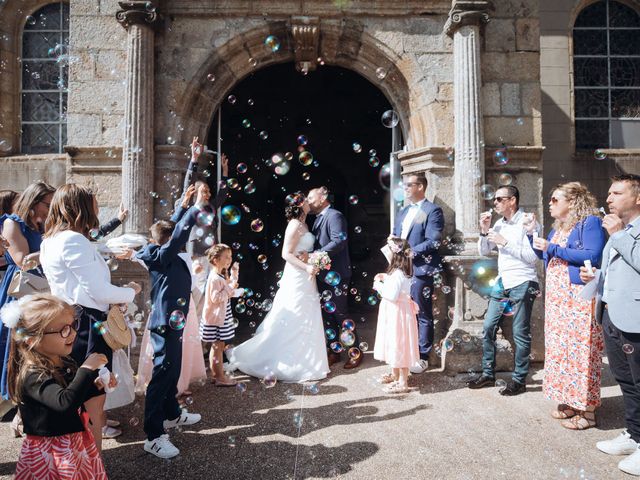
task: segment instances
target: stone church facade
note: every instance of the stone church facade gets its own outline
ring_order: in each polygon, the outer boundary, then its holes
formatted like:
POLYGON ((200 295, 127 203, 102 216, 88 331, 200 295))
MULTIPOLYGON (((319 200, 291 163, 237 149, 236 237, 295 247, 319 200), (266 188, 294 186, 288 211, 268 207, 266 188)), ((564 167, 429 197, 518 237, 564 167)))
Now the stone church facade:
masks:
MULTIPOLYGON (((450 312, 437 335, 480 335, 487 302, 468 287, 472 266, 478 259, 475 247, 479 214, 490 206, 480 194, 483 184, 498 185, 500 175, 508 172, 522 192, 521 206, 543 218, 547 191, 555 183, 572 179, 588 181, 602 201, 610 173, 637 169, 634 145, 618 138, 603 147, 607 161, 593 159, 594 148, 576 149, 576 121, 573 40, 576 17, 595 2, 568 0, 388 0, 285 0, 279 1, 209 0, 123 1, 105 0, 72 0, 64 4, 61 22, 47 35, 68 35, 69 59, 59 99, 59 115, 44 127, 38 124, 37 105, 26 111, 29 95, 38 85, 26 86, 25 36, 36 35, 39 10, 55 3, 47 0, 2 0, 0 10, 0 187, 19 189, 39 178, 54 184, 77 182, 93 186, 106 217, 114 212, 122 199, 132 212, 124 227, 129 232, 146 232, 161 206, 148 192, 169 196, 169 185, 178 183, 188 161, 188 145, 193 134, 205 139, 215 126, 213 114, 235 85, 256 70, 291 61, 299 72, 311 75, 321 62, 355 71, 383 92, 399 116, 405 150, 397 156, 403 173, 424 173, 429 181, 428 197, 445 208, 448 235, 455 237, 461 247, 447 257, 446 277, 456 293, 440 300, 440 311, 450 312), (53 139, 58 124, 58 141, 48 140, 39 152, 28 152, 43 127, 53 139), (265 38, 273 34, 281 42, 278 51, 265 49, 265 38), (507 149, 508 167, 493 161, 507 149)), ((479 349, 479 342, 462 342, 447 359, 453 369, 466 368, 465 356, 479 349)), ((534 355, 543 358, 542 301, 538 301, 534 315, 534 355)), ((640 3, 628 1, 619 4, 638 12, 640 3)))

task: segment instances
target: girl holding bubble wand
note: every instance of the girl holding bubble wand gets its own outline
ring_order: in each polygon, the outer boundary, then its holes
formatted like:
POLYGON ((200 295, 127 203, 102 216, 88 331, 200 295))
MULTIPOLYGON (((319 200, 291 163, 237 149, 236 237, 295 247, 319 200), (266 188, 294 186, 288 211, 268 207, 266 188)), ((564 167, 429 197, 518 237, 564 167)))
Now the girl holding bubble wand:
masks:
POLYGON ((235 328, 230 299, 234 297, 239 297, 244 293, 244 289, 238 287, 239 266, 237 262, 232 264, 232 250, 228 245, 219 243, 213 246, 206 252, 211 266, 211 271, 207 280, 200 332, 203 341, 213 343, 209 356, 210 368, 213 377, 212 382, 217 386, 233 386, 237 384, 236 380, 226 375, 223 368, 223 355, 225 343, 231 340, 235 335, 235 328))
POLYGON ((417 304, 410 297, 413 252, 405 239, 391 236, 386 242, 392 255, 388 269, 386 273, 378 273, 374 278, 373 288, 378 291, 382 298, 380 303, 374 350, 374 358, 385 362, 392 367, 392 372, 384 375, 380 379, 381 383, 389 385, 384 389, 388 393, 398 394, 408 392, 408 380, 409 368, 417 363, 419 359, 418 336, 416 317, 418 310, 417 304))
POLYGON ((107 479, 103 463, 92 433, 88 426, 89 418, 82 407, 94 385, 100 388, 116 388, 116 378, 106 370, 106 379, 98 378, 98 370, 107 363, 107 356, 99 353, 91 353, 79 368, 70 356, 78 327, 77 313, 71 305, 49 294, 39 294, 24 297, 3 307, 1 314, 2 320, 12 331, 8 368, 8 388, 11 399, 17 403, 23 420, 25 437, 17 464, 15 478, 19 480, 38 478, 66 478, 72 471, 75 478, 107 479))

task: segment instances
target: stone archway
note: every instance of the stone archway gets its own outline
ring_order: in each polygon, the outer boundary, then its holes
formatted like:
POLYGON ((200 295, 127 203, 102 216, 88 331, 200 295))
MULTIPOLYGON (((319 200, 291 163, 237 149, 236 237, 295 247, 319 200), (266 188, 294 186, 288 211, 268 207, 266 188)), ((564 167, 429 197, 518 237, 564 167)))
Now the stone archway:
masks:
MULTIPOLYGON (((317 23, 318 32, 317 55, 328 65, 340 66, 355 71, 377 86, 385 95, 399 115, 404 138, 411 149, 441 143, 438 127, 432 107, 424 98, 424 87, 420 84, 424 77, 411 59, 403 58, 376 39, 365 33, 358 21, 346 20, 322 20, 317 23), (386 71, 384 78, 380 79, 375 71, 380 68, 386 71)), ((213 112, 233 87, 237 83, 256 69, 296 60, 291 22, 273 22, 238 35, 217 49, 200 67, 187 86, 182 97, 176 104, 176 116, 174 123, 182 122, 177 143, 184 145, 189 143, 189 136, 196 132, 202 138, 207 138, 213 112), (274 35, 281 40, 281 48, 273 54, 263 43, 267 35, 274 35), (216 78, 213 82, 209 80, 211 74, 216 78)))

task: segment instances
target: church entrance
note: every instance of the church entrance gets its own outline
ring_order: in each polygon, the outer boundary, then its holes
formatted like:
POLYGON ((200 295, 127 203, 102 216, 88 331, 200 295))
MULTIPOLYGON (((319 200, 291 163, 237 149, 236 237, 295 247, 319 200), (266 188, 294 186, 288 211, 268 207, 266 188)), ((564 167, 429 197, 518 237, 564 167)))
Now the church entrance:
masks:
MULTIPOLYGON (((371 83, 354 72, 340 67, 322 66, 305 76, 297 72, 291 62, 259 70, 238 83, 227 95, 220 108, 220 147, 230 160, 229 197, 222 213, 222 241, 233 247, 235 257, 240 259, 240 285, 251 290, 252 294, 236 307, 235 314, 243 324, 255 327, 269 310, 284 263, 281 252, 286 221, 284 215, 287 196, 299 191, 306 193, 312 188, 325 185, 331 191, 334 207, 343 212, 347 218, 349 247, 353 270, 349 293, 349 312, 354 319, 361 321, 374 318, 377 313, 377 299, 372 288, 373 276, 387 267, 380 250, 390 230, 390 206, 394 189, 390 187, 390 156, 393 136, 400 145, 400 126, 383 125, 381 117, 393 108, 383 94, 371 83)), ((209 148, 215 150, 218 144, 218 114, 210 127, 209 148)), ((337 292, 334 286, 328 285, 319 291, 327 302, 337 292)), ((209 180, 215 180, 215 169, 209 180)), ((307 222, 312 226, 313 216, 307 222)))

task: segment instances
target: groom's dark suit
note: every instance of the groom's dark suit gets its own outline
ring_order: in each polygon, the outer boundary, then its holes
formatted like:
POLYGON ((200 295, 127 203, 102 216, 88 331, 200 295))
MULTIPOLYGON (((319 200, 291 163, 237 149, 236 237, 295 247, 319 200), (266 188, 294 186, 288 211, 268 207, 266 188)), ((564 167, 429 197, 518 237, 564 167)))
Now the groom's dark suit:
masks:
MULTIPOLYGON (((333 295, 331 301, 336 305, 335 313, 327 313, 323 307, 322 314, 326 325, 335 330, 336 334, 340 335, 341 324, 347 314, 348 306, 347 297, 349 284, 351 276, 351 267, 348 249, 347 233, 348 229, 346 219, 342 213, 330 206, 316 216, 312 229, 315 239, 315 250, 321 250, 327 252, 332 261, 331 270, 338 273, 341 279, 340 284, 334 287, 325 282, 325 278, 328 271, 322 271, 317 275, 318 290, 320 294, 325 290, 331 291, 333 295), (335 289, 340 288, 341 295, 335 295, 335 289), (348 288, 342 288, 345 284, 348 288)), ((359 345, 357 333, 355 346, 359 345)))

